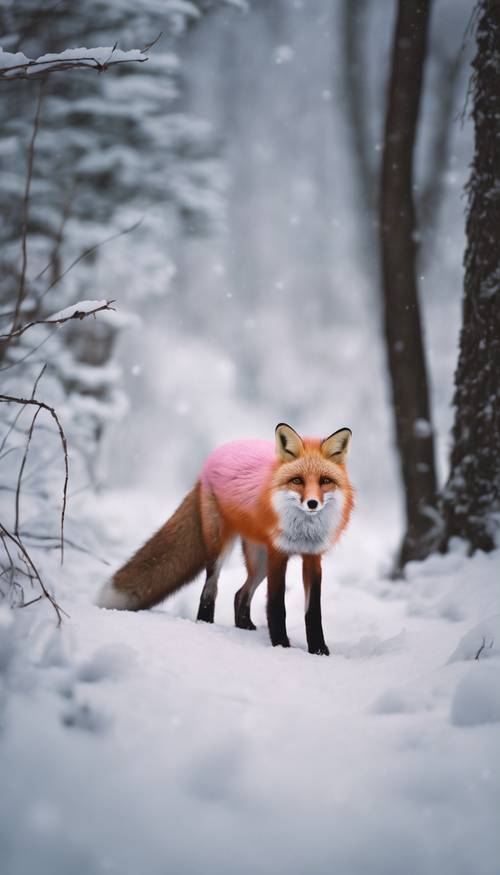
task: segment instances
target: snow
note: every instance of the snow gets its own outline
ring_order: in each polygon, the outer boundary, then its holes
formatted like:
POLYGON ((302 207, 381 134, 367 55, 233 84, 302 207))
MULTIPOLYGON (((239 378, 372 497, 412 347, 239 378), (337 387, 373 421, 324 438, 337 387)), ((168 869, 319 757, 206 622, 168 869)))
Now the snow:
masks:
MULTIPOLYGON (((61 217, 55 188, 61 156, 78 154, 85 218, 68 217, 64 263, 95 243, 117 209, 124 229, 146 214, 142 230, 100 249, 97 263, 80 264, 47 300, 47 309, 60 308, 89 288, 120 298, 120 313, 104 312, 81 328, 132 327, 120 351, 131 414, 108 432, 108 460, 98 461, 96 435, 125 405, 116 389, 116 359, 94 368, 69 352, 57 331, 38 394, 56 407, 68 436, 71 472, 64 567, 59 567, 58 536, 62 467, 60 439, 49 417, 38 419, 23 479, 21 532, 44 577, 68 614, 59 630, 44 601, 15 613, 0 604, 0 869, 3 875, 219 873, 377 875, 498 875, 499 835, 498 552, 470 557, 459 541, 448 554, 410 565, 402 583, 386 577, 401 530, 402 508, 370 259, 363 268, 362 211, 354 206, 352 148, 343 111, 341 3, 313 14, 298 0, 275 13, 256 3, 248 16, 209 15, 206 28, 188 32, 180 68, 184 75, 173 80, 175 58, 161 41, 146 66, 124 68, 125 76, 86 78, 68 101, 54 95, 44 105, 33 184, 35 228, 52 230, 43 246, 40 233, 29 236, 35 272, 46 264, 61 217), (292 562, 286 595, 291 651, 271 648, 266 628, 264 584, 257 593, 253 613, 257 632, 233 629, 232 598, 245 573, 237 550, 224 568, 213 627, 195 623, 201 580, 151 612, 135 614, 97 608, 94 599, 115 568, 164 521, 210 451, 221 442, 250 435, 268 439, 283 417, 310 432, 327 434, 346 421, 356 434, 351 473, 359 495, 351 526, 325 566, 323 618, 330 659, 307 654, 299 564, 292 562), (220 214, 224 175, 212 159, 221 136, 231 178, 227 233, 185 241, 170 212, 172 200, 188 213, 220 214), (96 188, 91 175, 114 169, 112 185, 96 188), (101 485, 110 474, 115 485, 131 487, 110 493, 101 485), (171 257, 180 255, 177 282, 171 257)), ((446 482, 453 375, 460 316, 463 209, 460 192, 470 158, 470 127, 453 126, 454 173, 449 176, 442 220, 430 230, 439 248, 422 271, 421 285, 442 482, 446 482)), ((390 35, 383 5, 373 4, 367 65, 367 134, 378 153, 390 35)), ((180 0, 156 0, 146 5, 119 0, 100 16, 98 42, 114 42, 120 20, 136 35, 154 13, 198 16, 198 7, 180 0)), ((429 149, 440 104, 440 45, 431 57, 419 139, 419 188, 427 180, 429 149)), ((31 137, 33 104, 6 103, 5 158, 26 155, 18 143, 31 137)), ((14 429, 4 464, 2 520, 10 520, 24 433, 14 429)), ((470 10, 450 1, 436 10, 447 50, 458 50, 470 10)), ((5 194, 23 198, 25 159, 1 176, 5 194)), ((68 67, 83 51, 91 68, 110 59, 111 46, 65 52, 68 67)), ((53 41, 65 46, 76 21, 56 15, 53 41)), ((93 300, 58 309, 50 319, 66 318, 107 302, 93 300)), ((24 381, 14 394, 28 398, 43 358, 24 381)), ((23 54, 2 53, 0 69, 30 62, 23 54)), ((61 55, 43 55, 47 70, 61 62, 61 55)), ((19 256, 18 241, 7 238, 4 249, 19 256)), ((415 431, 427 438, 430 424, 418 419, 415 431)), ((40 325, 32 330, 40 340, 50 332, 40 325)), ((145 39, 164 28, 148 25, 145 39)))
POLYGON ((19 72, 18 68, 25 66, 27 75, 39 75, 41 71, 48 72, 53 68, 65 63, 93 67, 132 61, 141 62, 148 60, 147 55, 136 49, 125 51, 110 46, 89 48, 81 47, 69 49, 56 53, 47 53, 40 56, 35 59, 29 58, 21 52, 13 53, 3 51, 0 46, 0 72, 4 72, 4 76, 8 78, 15 75, 19 72))
POLYGON ((127 51, 123 51, 112 46, 106 47, 96 47, 92 48, 80 47, 71 49, 67 49, 58 53, 47 53, 35 59, 34 63, 38 65, 43 65, 45 71, 51 67, 65 61, 77 61, 85 65, 92 66, 127 61, 146 61, 147 57, 144 53, 136 49, 127 51))
POLYGON ((13 53, 4 51, 2 47, 0 47, 0 69, 7 69, 30 63, 30 59, 25 56, 22 52, 13 53))
POLYGON ((499 666, 480 662, 474 666, 461 680, 456 690, 452 701, 451 712, 452 723, 458 726, 470 726, 500 722, 500 699, 499 666))
POLYGON ((456 649, 452 654, 450 658, 450 662, 464 660, 500 658, 500 613, 496 613, 484 620, 483 620, 472 629, 461 639, 456 649))
MULTIPOLYGON (((237 550, 223 571, 214 626, 194 622, 201 581, 186 588, 159 608, 138 614, 97 608, 92 602, 111 571, 94 558, 67 548, 67 566, 59 570, 55 554, 43 560, 69 616, 58 631, 48 610, 38 607, 0 616, 0 675, 8 692, 3 718, 0 836, 5 873, 17 875, 36 870, 45 873, 207 873, 340 873, 344 875, 497 875, 500 841, 497 827, 500 759, 500 716, 497 599, 499 553, 469 557, 458 542, 450 555, 412 564, 408 581, 396 583, 366 574, 373 566, 369 552, 359 557, 364 528, 382 532, 383 521, 364 519, 361 509, 355 544, 345 539, 326 562, 322 615, 331 658, 307 654, 299 563, 292 562, 287 591, 287 616, 292 649, 271 648, 266 630, 264 585, 258 591, 253 609, 257 632, 238 630, 232 626, 232 598, 245 573, 237 550), (474 649, 483 638, 496 644, 476 661, 474 649), (452 592, 455 611, 448 611, 452 592)), ((172 509, 159 496, 135 491, 100 494, 95 528, 112 531, 101 548, 116 568, 172 509)), ((82 498, 81 515, 97 513, 95 500, 82 498)))
POLYGON ((51 322, 55 322, 79 316, 81 314, 87 314, 104 307, 109 303, 106 299, 100 300, 88 300, 80 301, 56 312, 47 317, 46 321, 51 322))
POLYGON ((432 432, 432 428, 430 422, 425 419, 417 419, 414 424, 414 432, 415 436, 422 438, 426 438, 431 436, 432 432))

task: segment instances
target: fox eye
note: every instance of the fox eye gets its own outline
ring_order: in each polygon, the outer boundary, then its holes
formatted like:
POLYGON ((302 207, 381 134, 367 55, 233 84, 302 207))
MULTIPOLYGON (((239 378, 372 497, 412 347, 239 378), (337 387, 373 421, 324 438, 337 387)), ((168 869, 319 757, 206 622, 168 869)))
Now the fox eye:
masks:
POLYGON ((292 478, 290 481, 290 483, 297 485, 304 485, 304 480, 300 477, 299 476, 292 478))
POLYGON ((321 486, 331 484, 333 483, 333 480, 330 478, 325 476, 320 478, 319 483, 321 486))

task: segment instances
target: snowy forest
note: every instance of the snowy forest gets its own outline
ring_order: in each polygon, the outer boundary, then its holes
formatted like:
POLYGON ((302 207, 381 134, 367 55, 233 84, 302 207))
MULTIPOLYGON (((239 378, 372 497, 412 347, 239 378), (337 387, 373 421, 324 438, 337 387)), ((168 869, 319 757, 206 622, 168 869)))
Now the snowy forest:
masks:
POLYGON ((500 1, 491 0, 0 0, 0 870, 3 875, 306 875, 499 875, 500 760, 500 1), (216 491, 217 452, 244 439, 273 454, 253 511, 243 455, 223 489, 247 489, 239 517, 216 491), (323 548, 276 547, 280 521, 310 510, 323 520, 342 492, 344 504, 323 548), (154 552, 174 513, 173 531, 190 495, 199 503, 176 558, 154 552), (125 574, 136 574, 139 561, 146 597, 124 596, 125 574), (209 552, 207 526, 220 513, 219 552, 209 552), (309 454, 321 468, 314 494, 309 491, 309 454), (161 596, 151 596, 155 575, 163 580, 161 596), (154 554, 136 553, 146 541, 154 554))

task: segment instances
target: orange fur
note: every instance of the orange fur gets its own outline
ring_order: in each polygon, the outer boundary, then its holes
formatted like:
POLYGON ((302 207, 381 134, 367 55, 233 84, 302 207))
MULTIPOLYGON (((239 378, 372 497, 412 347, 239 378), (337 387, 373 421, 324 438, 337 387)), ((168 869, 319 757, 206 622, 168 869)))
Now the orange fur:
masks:
POLYGON ((221 496, 215 501, 202 486, 202 515, 204 531, 211 528, 210 516, 213 512, 212 500, 216 503, 217 511, 220 516, 219 523, 221 535, 221 543, 224 547, 237 536, 263 545, 269 548, 273 546, 273 536, 278 529, 279 521, 272 502, 273 493, 287 485, 304 499, 315 498, 322 501, 325 493, 339 488, 344 496, 344 502, 341 525, 337 528, 332 545, 336 543, 348 524, 354 504, 354 493, 344 463, 334 462, 324 456, 321 450, 321 441, 313 438, 303 438, 304 450, 297 460, 283 462, 277 460, 275 468, 264 485, 259 503, 256 509, 247 509, 226 503, 221 496), (302 477, 304 481, 303 485, 290 484, 290 480, 298 476, 302 477), (330 479, 331 483, 321 485, 319 481, 323 477, 330 479))
MULTIPOLYGON (((169 520, 114 576, 103 588, 99 602, 102 607, 136 610, 151 607, 193 579, 205 567, 207 575, 197 618, 213 622, 218 577, 225 551, 235 538, 242 538, 248 578, 235 597, 235 622, 240 628, 252 629, 250 606, 254 591, 268 572, 268 621, 272 643, 289 646, 285 625, 284 597, 286 565, 290 554, 299 553, 303 559, 303 576, 306 601, 306 627, 309 651, 328 654, 321 625, 321 557, 338 539, 347 526, 353 506, 353 491, 345 466, 350 430, 342 428, 326 439, 302 438, 288 425, 281 423, 276 430, 276 458, 262 456, 250 457, 253 468, 242 463, 244 476, 249 471, 258 472, 258 480, 253 479, 254 499, 247 500, 248 480, 239 480, 239 456, 233 457, 233 469, 215 466, 214 480, 202 477, 169 520), (231 469, 238 487, 226 491, 223 484, 232 483, 231 469), (341 506, 331 493, 342 493, 341 506)), ((241 443, 222 448, 209 458, 218 460, 221 453, 241 443)), ((250 442, 252 452, 256 442, 250 442)))

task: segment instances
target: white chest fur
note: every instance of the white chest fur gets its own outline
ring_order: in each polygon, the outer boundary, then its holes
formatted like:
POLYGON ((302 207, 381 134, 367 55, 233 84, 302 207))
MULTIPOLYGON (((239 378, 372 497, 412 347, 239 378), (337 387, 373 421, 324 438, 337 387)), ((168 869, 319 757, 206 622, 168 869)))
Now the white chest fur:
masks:
POLYGON ((343 496, 341 492, 327 493, 325 502, 321 508, 315 512, 311 513, 303 509, 296 493, 285 489, 273 494, 273 505, 279 519, 279 531, 273 540, 277 549, 289 554, 317 554, 326 551, 330 545, 334 534, 341 522, 343 506, 343 496))

